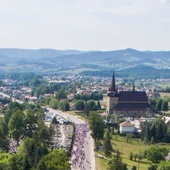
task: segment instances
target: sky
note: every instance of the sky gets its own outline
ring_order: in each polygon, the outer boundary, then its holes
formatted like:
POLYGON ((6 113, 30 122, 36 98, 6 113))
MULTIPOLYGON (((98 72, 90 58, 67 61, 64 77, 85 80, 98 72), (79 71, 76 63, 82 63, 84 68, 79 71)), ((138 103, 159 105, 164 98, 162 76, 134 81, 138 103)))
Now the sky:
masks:
POLYGON ((132 48, 143 51, 145 50, 160 51, 170 51, 170 0, 30 0, 26 1, 22 0, 0 0, 0 48, 16 48, 33 49, 48 48, 62 50, 70 49, 83 50, 85 51, 90 50, 108 51, 121 49, 132 48))

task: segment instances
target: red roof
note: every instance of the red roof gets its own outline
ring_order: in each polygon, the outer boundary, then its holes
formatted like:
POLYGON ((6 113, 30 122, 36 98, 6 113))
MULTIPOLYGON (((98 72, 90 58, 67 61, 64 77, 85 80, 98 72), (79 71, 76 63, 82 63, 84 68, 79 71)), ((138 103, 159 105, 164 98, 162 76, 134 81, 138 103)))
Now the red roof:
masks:
POLYGON ((121 123, 120 122, 120 126, 125 127, 133 127, 133 126, 130 121, 126 121, 121 123))

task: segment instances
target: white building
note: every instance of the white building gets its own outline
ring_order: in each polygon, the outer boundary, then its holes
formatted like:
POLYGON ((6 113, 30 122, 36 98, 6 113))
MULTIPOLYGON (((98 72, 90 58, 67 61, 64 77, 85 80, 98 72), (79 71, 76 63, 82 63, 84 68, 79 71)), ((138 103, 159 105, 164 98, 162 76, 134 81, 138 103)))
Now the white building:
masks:
POLYGON ((124 121, 126 122, 122 122, 120 125, 120 129, 119 127, 120 133, 134 133, 135 132, 135 128, 131 123, 130 121, 124 121))

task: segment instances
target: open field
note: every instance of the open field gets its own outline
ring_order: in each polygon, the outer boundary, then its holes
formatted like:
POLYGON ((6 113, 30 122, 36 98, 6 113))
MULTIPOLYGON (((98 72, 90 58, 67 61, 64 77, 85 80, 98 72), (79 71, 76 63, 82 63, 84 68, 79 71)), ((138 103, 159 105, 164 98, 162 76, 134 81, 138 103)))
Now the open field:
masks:
MULTIPOLYGON (((151 162, 146 159, 142 159, 139 163, 138 160, 138 158, 136 161, 132 160, 132 162, 129 158, 129 156, 131 152, 134 154, 136 153, 143 152, 150 147, 154 145, 144 145, 141 141, 140 139, 135 139, 130 143, 128 143, 126 142, 124 137, 121 137, 116 135, 112 137, 112 145, 114 150, 118 150, 117 149, 122 153, 122 162, 127 164, 128 165, 128 169, 131 169, 133 165, 137 167, 139 166, 139 169, 142 170, 147 170, 151 163, 151 162)), ((98 158, 96 158, 98 170, 107 170, 108 164, 108 159, 96 157, 98 158)), ((161 147, 165 147, 170 149, 170 146, 167 144, 157 144, 157 146, 161 147)))
POLYGON ((162 93, 159 93, 162 99, 163 98, 170 98, 170 93, 166 93, 160 92, 162 93))

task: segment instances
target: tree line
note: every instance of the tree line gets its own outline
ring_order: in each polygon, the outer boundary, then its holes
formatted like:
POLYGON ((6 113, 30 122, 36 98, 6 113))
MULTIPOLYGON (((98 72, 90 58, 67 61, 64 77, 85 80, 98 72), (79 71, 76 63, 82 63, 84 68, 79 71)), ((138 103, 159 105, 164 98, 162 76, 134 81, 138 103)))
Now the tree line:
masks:
POLYGON ((151 144, 158 142, 164 142, 169 143, 170 141, 170 127, 166 124, 164 120, 160 118, 155 118, 157 119, 152 120, 152 122, 145 122, 143 125, 141 135, 141 139, 146 143, 153 143, 151 144))
POLYGON ((160 113, 162 110, 165 114, 166 110, 167 112, 169 108, 168 104, 168 100, 166 99, 159 98, 157 99, 149 99, 149 103, 154 112, 160 113))
POLYGON ((59 169, 63 170, 64 169, 70 169, 69 160, 67 153, 63 150, 51 149, 51 139, 53 134, 53 130, 51 127, 47 127, 44 122, 44 112, 42 108, 38 105, 23 105, 15 102, 10 102, 8 106, 3 109, 3 115, 0 119, 0 146, 1 150, 0 155, 1 159, 0 160, 0 169, 7 170, 19 169, 22 170, 44 170, 59 169))
POLYGON ((104 99, 103 98, 103 94, 100 92, 96 93, 86 94, 76 94, 74 95, 74 99, 79 100, 86 100, 84 101, 93 100, 97 100, 95 101, 100 100, 104 99))

